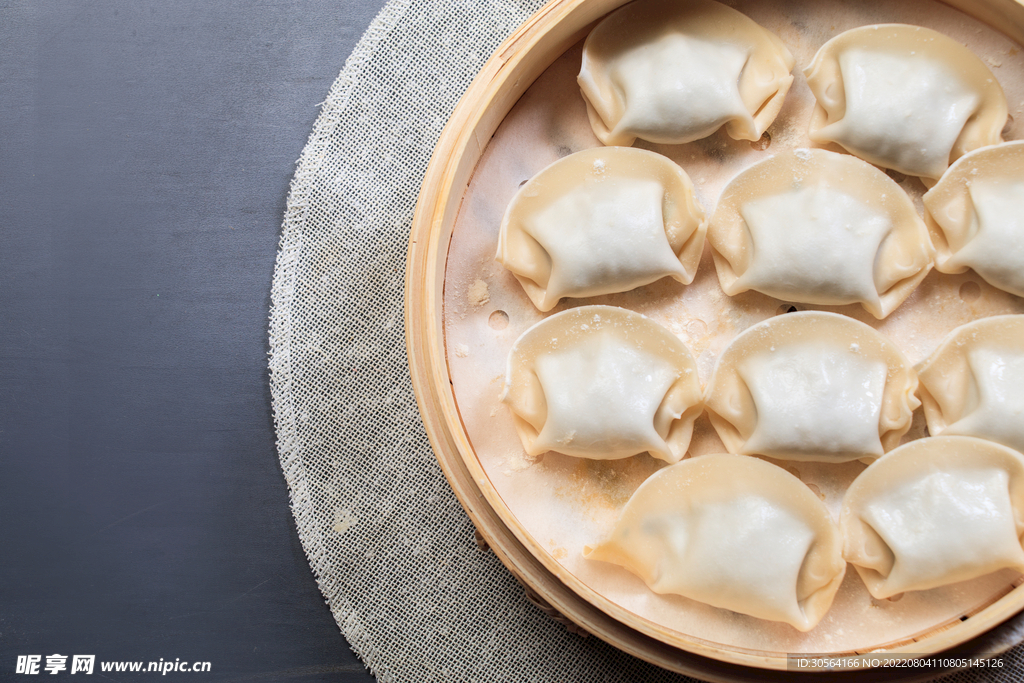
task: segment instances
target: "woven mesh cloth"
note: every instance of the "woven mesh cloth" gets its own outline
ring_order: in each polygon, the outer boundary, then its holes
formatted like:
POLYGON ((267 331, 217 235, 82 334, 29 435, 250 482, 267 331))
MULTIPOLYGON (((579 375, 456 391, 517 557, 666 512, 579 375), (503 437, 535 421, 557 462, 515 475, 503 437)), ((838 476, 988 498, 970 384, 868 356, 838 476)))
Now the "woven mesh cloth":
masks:
MULTIPOLYGON (((346 639, 380 681, 508 681, 513 682, 688 681, 626 655, 598 640, 573 635, 529 602, 522 588, 493 555, 476 547, 473 528, 436 463, 418 414, 406 359, 403 320, 403 295, 406 246, 420 183, 441 130, 464 90, 497 45, 543 4, 541 0, 391 0, 368 29, 333 86, 299 162, 287 205, 272 291, 270 380, 280 456, 300 537, 317 580, 346 639)), ((973 670, 950 677, 956 681, 1024 680, 1024 652, 1017 648, 1000 671, 973 670)))

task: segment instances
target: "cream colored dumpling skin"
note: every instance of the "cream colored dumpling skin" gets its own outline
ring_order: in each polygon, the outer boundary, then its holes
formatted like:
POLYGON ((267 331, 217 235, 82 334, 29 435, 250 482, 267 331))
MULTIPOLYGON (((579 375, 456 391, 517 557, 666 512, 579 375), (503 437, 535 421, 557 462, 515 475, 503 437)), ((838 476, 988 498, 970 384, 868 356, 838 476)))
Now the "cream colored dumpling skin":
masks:
POLYGON ((846 570, 838 530, 823 503, 803 482, 779 467, 755 458, 717 453, 693 458, 660 470, 640 486, 627 503, 608 538, 592 548, 584 548, 584 557, 617 564, 637 575, 655 592, 676 594, 717 607, 768 620, 784 622, 803 632, 814 628, 831 605, 846 570))
POLYGON ((1024 298, 1024 142, 1016 141, 976 150, 958 159, 935 186, 924 195, 925 217, 937 252, 936 268, 941 272, 954 274, 972 269, 993 286, 1024 298))
POLYGON ((1024 453, 1024 315, 1007 315, 985 318, 956 328, 940 344, 935 351, 916 367, 921 382, 918 392, 921 399, 930 433, 934 435, 962 435, 986 438, 1024 453))
POLYGON ((1024 572, 1024 552, 1020 538, 1024 531, 1024 456, 999 444, 971 437, 941 436, 917 440, 903 445, 868 467, 850 486, 844 498, 840 523, 846 560, 854 565, 871 594, 879 600, 910 590, 924 590, 978 577, 1007 567, 1024 572))
POLYGON ((620 147, 608 147, 580 151, 549 165, 521 187, 508 206, 500 228, 496 259, 513 273, 535 306, 542 311, 550 310, 564 297, 580 298, 627 291, 668 276, 686 285, 694 278, 705 240, 706 221, 703 209, 696 201, 693 185, 686 173, 668 158, 650 151, 620 147))
POLYGON ((549 451, 593 459, 619 459, 645 452, 672 464, 684 457, 692 434, 693 422, 702 411, 700 384, 694 359, 683 343, 669 331, 640 314, 610 306, 584 306, 553 315, 528 329, 514 344, 509 354, 503 401, 511 408, 515 425, 526 452, 533 457, 549 451))
POLYGON ((744 170, 725 187, 709 226, 708 237, 721 286, 730 297, 751 289, 783 300, 822 305, 839 305, 859 303, 876 318, 884 318, 905 300, 931 270, 934 252, 926 229, 908 196, 888 175, 852 156, 816 149, 799 149, 778 154, 744 170))
POLYGON ((919 381, 909 362, 891 342, 866 324, 834 313, 806 311, 784 314, 755 325, 736 337, 721 354, 705 392, 705 406, 712 424, 729 452, 791 460, 834 462, 877 458, 897 446, 901 437, 909 430, 914 409, 920 404, 914 393, 919 381))
POLYGON ((836 36, 822 46, 804 73, 817 102, 809 127, 810 140, 820 144, 836 143, 850 152, 874 164, 918 177, 929 186, 939 179, 950 163, 971 150, 998 143, 1007 118, 1007 103, 1001 87, 993 74, 975 54, 953 39, 931 29, 900 24, 883 24, 855 28, 836 36))
POLYGON ((792 83, 795 60, 780 39, 736 10, 711 0, 635 0, 607 16, 592 30, 585 42, 579 83, 595 135, 606 145, 630 145, 638 137, 655 143, 680 144, 707 137, 723 126, 730 138, 756 141, 774 120, 792 83))

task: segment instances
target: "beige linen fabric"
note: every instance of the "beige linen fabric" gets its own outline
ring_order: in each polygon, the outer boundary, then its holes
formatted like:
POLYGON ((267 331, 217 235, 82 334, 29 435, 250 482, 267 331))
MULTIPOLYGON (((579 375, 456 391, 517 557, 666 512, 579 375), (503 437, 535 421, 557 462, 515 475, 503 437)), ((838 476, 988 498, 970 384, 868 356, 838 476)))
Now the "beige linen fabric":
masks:
MULTIPOLYGON (((497 45, 542 4, 541 0, 391 0, 368 29, 331 90, 298 165, 289 196, 273 284, 270 329, 270 381, 280 457, 298 530, 315 576, 346 639, 381 682, 663 682, 689 680, 634 659, 597 640, 571 634, 527 601, 522 588, 493 556, 476 548, 472 526, 436 463, 419 418, 407 366, 403 325, 403 295, 406 246, 419 186, 437 138, 463 91, 497 45)), ((1020 679, 1021 655, 1007 659, 1004 680, 1020 679)), ((962 681, 993 680, 992 672, 977 671, 955 677, 962 681)))

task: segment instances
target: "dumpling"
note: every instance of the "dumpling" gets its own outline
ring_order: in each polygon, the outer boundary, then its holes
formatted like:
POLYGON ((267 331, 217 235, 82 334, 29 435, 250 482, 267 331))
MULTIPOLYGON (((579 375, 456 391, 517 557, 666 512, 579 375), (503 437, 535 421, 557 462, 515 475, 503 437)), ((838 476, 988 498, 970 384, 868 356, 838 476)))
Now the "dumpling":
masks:
POLYGON ((996 441, 1024 453, 1024 315, 1006 315, 986 318, 959 327, 949 334, 932 354, 916 367, 921 384, 919 391, 930 433, 934 435, 969 435, 996 441))
POLYGON ((636 0, 610 14, 593 29, 585 41, 579 83, 595 135, 606 145, 631 145, 637 137, 656 143, 679 144, 707 137, 724 125, 730 138, 757 141, 778 114, 793 79, 794 58, 780 39, 736 10, 710 0, 636 0))
POLYGON ((1024 296, 1024 142, 1017 141, 980 149, 961 157, 932 189, 924 195, 925 217, 937 253, 936 268, 943 273, 959 273, 971 268, 993 286, 1019 296, 1024 296))
POLYGON ((707 231, 721 287, 730 296, 752 289, 786 301, 826 305, 859 303, 876 318, 884 318, 909 296, 932 268, 933 252, 926 229, 908 196, 886 174, 851 156, 815 149, 799 149, 767 158, 737 175, 725 188, 707 231))
POLYGON ((898 24, 885 24, 854 28, 831 39, 820 48, 804 75, 817 101, 808 132, 813 143, 835 143, 871 163, 922 178, 927 185, 939 179, 950 163, 971 150, 1000 142, 1008 111, 1005 96, 996 78, 976 55, 953 39, 928 28, 898 24))
POLYGON ((751 327, 735 338, 720 355, 705 393, 705 405, 712 424, 729 452, 791 460, 838 462, 878 457, 897 446, 901 437, 910 429, 913 411, 920 404, 914 394, 918 381, 913 368, 896 346, 872 328, 856 320, 833 313, 806 311, 780 315, 751 327))
POLYGON ((669 276, 686 285, 693 281, 703 248, 706 231, 705 213, 696 201, 693 186, 685 172, 668 158, 645 150, 626 148, 597 148, 574 153, 546 167, 523 186, 508 205, 500 229, 496 259, 516 276, 537 309, 547 312, 563 297, 587 297, 626 291, 669 276))
POLYGON ((502 400, 512 409, 515 425, 526 452, 534 456, 551 450, 568 455, 596 459, 620 459, 647 451, 653 457, 672 463, 680 461, 690 442, 694 420, 702 411, 701 394, 695 361, 683 343, 666 329, 638 313, 610 306, 585 306, 558 313, 532 326, 517 339, 510 351, 502 400))
POLYGON ((638 576, 656 593, 681 595, 707 604, 764 619, 784 622, 803 632, 812 629, 829 609, 846 570, 838 528, 821 500, 803 482, 781 468, 755 458, 718 453, 692 458, 660 470, 642 484, 627 502, 610 536, 596 547, 584 549, 584 557, 620 565, 638 576))
POLYGON ((882 599, 909 590, 923 590, 981 576, 1008 567, 1024 572, 1024 553, 1020 538, 1024 531, 1024 456, 1003 446, 971 437, 931 437, 909 442, 872 464, 851 484, 843 500, 840 527, 844 542, 844 558, 854 565, 872 596, 882 599))

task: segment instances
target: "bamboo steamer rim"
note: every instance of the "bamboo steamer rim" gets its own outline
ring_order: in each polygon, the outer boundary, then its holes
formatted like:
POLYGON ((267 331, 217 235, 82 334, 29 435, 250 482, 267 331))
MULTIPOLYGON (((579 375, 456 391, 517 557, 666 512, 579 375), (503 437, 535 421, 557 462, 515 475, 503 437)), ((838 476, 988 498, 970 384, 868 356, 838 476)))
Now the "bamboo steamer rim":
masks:
MULTIPOLYGON (((785 653, 730 648, 692 637, 680 643, 678 636, 615 605, 585 586, 554 562, 516 525, 509 526, 505 520, 515 519, 496 492, 476 458, 457 407, 448 371, 443 316, 443 297, 448 247, 464 191, 490 138, 521 95, 557 57, 585 36, 595 22, 629 0, 551 0, 504 41, 487 61, 454 110, 438 142, 425 174, 414 215, 407 257, 405 293, 406 345, 414 391, 426 431, 440 466, 465 510, 492 550, 517 579, 577 625, 623 651, 669 670, 711 681, 753 681, 781 675, 788 665, 785 653), (780 670, 774 676, 767 669, 780 670)), ((1017 587, 968 619, 935 627, 932 631, 882 649, 886 653, 1000 654, 1018 643, 1024 633, 1024 588, 1017 587)), ((1024 45, 1024 0, 943 0, 1024 45)), ((801 672, 803 678, 910 681, 929 679, 953 669, 891 669, 819 673, 801 672)), ((854 655, 858 652, 827 653, 831 655, 854 655)))

